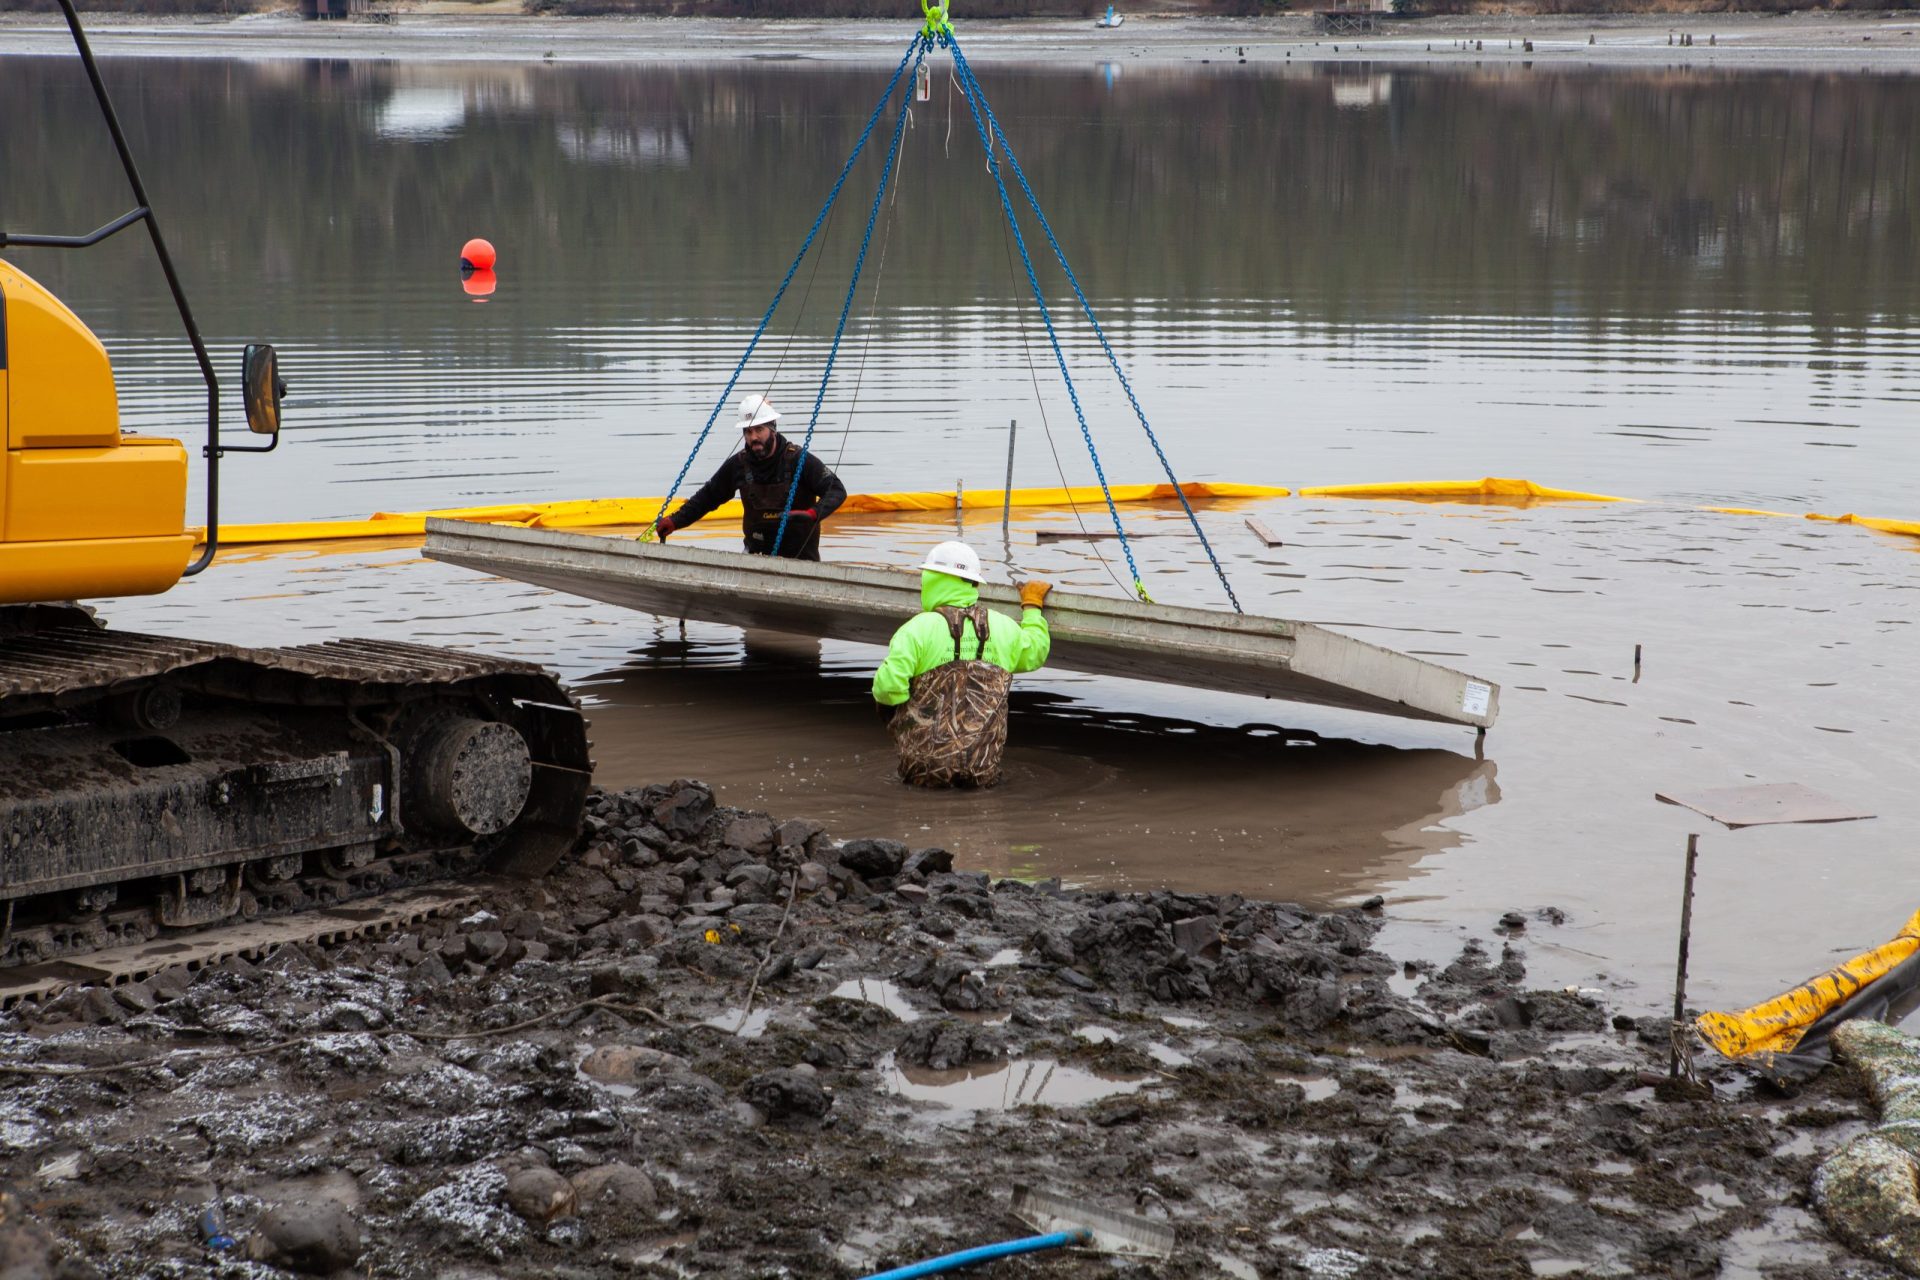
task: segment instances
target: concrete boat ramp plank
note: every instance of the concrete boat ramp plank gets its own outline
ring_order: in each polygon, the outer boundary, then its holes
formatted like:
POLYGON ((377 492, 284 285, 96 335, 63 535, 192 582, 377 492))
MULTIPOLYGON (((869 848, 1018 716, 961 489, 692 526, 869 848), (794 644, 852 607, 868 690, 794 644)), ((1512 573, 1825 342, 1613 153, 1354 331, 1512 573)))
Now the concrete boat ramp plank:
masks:
MULTIPOLYGON (((1054 590, 1046 607, 1053 641, 1049 668, 1219 690, 1415 719, 1488 727, 1498 717, 1498 685, 1306 623, 1054 590)), ((918 573, 858 564, 797 562, 597 535, 429 518, 423 555, 436 560, 661 616, 885 645, 900 623, 920 610, 918 573)), ((1020 607, 1014 588, 990 584, 981 590, 985 602, 1017 616, 1020 607)))

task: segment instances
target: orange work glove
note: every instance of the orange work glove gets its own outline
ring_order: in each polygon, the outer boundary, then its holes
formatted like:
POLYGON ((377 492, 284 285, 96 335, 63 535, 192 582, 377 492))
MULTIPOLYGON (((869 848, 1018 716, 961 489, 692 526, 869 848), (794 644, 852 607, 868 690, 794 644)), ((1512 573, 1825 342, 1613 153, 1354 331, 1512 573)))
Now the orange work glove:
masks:
POLYGON ((1024 607, 1044 608, 1044 602, 1052 587, 1051 583, 1038 579, 1026 581, 1020 585, 1019 592, 1021 602, 1024 607))

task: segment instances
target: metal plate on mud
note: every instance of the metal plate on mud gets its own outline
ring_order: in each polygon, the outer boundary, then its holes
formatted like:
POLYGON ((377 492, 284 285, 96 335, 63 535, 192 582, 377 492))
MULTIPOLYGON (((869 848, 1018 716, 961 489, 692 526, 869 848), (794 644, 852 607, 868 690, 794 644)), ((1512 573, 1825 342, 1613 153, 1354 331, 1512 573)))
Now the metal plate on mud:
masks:
POLYGON ((1656 793, 1657 800, 1693 810, 1730 828, 1774 824, 1825 823, 1868 819, 1877 816, 1798 783, 1754 785, 1674 794, 1656 793))
POLYGON ((1171 1255, 1176 1238, 1172 1225, 1112 1211, 1041 1188, 1018 1185, 1013 1188, 1012 1209, 1014 1216, 1038 1232, 1050 1233, 1086 1228, 1092 1236, 1089 1246, 1099 1252, 1123 1256, 1165 1258, 1171 1255))

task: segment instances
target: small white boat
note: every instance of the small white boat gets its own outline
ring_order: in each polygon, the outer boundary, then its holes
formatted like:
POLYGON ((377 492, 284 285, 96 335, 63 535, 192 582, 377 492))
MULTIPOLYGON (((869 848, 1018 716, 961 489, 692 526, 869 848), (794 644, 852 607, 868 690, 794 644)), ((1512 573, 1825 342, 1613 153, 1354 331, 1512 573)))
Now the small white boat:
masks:
POLYGON ((1110 3, 1104 16, 1096 20, 1096 26, 1103 28, 1116 28, 1120 26, 1124 19, 1110 3))

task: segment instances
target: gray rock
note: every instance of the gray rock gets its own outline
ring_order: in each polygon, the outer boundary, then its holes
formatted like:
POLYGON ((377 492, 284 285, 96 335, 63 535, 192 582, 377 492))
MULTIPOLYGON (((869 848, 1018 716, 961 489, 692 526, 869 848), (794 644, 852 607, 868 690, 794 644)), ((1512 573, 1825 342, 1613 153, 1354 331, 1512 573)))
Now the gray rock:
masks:
POLYGON ((665 798, 654 807, 652 814, 654 822, 665 832, 686 839, 698 837, 714 810, 714 801, 711 791, 702 784, 686 781, 676 781, 665 798))
POLYGON ((1027 947, 1043 960, 1056 965, 1071 965, 1075 959, 1073 946, 1066 936, 1056 929, 1043 928, 1034 933, 1027 942, 1027 947))
POLYGON ((626 1045, 604 1045, 592 1051, 580 1065, 581 1072, 602 1083, 630 1085, 661 1067, 685 1067, 685 1061, 676 1055, 644 1046, 626 1045))
POLYGON ((506 1205, 523 1219, 537 1226, 542 1226, 556 1219, 570 1216, 575 1212, 576 1200, 574 1188, 568 1180, 549 1168, 534 1166, 518 1170, 508 1178, 504 1191, 506 1205))
POLYGON ((539 912, 530 910, 522 910, 511 913, 503 922, 501 927, 513 937, 523 941, 538 938, 545 925, 545 919, 539 912))
POLYGON ((256 1260, 307 1274, 328 1275, 355 1264, 363 1253, 361 1230, 351 1213, 341 1205, 328 1201, 286 1203, 272 1208, 261 1218, 255 1235, 249 1240, 248 1253, 256 1260))
POLYGON ((672 933, 671 923, 665 916, 648 913, 617 919, 608 925, 610 938, 617 944, 630 944, 637 949, 644 950, 668 939, 672 933))
POLYGON ((283 973, 312 970, 314 967, 309 957, 298 947, 289 945, 277 947, 259 966, 262 971, 276 973, 283 973))
POLYGON ((951 872, 953 868, 953 855, 948 850, 936 847, 916 851, 907 859, 902 868, 903 874, 926 876, 951 872))
POLYGON ((157 1005, 157 1001, 151 989, 144 983, 130 983, 113 988, 114 998, 121 1006, 134 1013, 150 1012, 157 1005))
POLYGON ((107 989, 96 987, 88 989, 81 995, 72 1015, 85 1022, 96 1024, 119 1024, 127 1019, 128 1013, 107 989))
POLYGON ((773 868, 761 864, 747 863, 737 866, 727 873, 724 883, 737 890, 748 886, 764 892, 774 888, 778 877, 773 868))
POLYGON ((606 1219, 618 1224, 649 1216, 656 1209, 657 1193, 651 1180, 643 1171, 624 1163, 611 1163, 590 1168, 574 1175, 572 1181, 579 1213, 588 1219, 606 1219))
POLYGON ((158 999, 165 1001, 175 1000, 184 995, 193 982, 195 975, 184 966, 174 965, 162 970, 147 980, 147 985, 158 999))
POLYGON ((408 975, 409 981, 415 984, 431 988, 438 988, 452 981, 452 975, 445 963, 438 954, 429 953, 426 957, 412 967, 408 975))
POLYGON ((1171 926, 1173 942, 1190 956, 1198 957, 1218 951, 1220 942, 1220 918, 1213 915, 1202 915, 1179 920, 1171 926))
POLYGON ((825 832, 824 825, 811 819, 793 818, 780 823, 776 829, 775 838, 778 846, 810 852, 825 832))
POLYGON ((992 1007, 993 1001, 987 989, 984 973, 975 969, 964 974, 956 981, 945 986, 940 993, 941 1004, 947 1009, 966 1012, 973 1012, 992 1007))
POLYGON ((506 934, 498 930, 481 930, 466 936, 466 956, 477 963, 490 965, 503 960, 509 948, 509 940, 506 934))
POLYGON ((881 839, 857 839, 848 842, 839 849, 838 855, 841 865, 868 879, 896 876, 906 862, 908 847, 900 841, 881 839))
POLYGON ((764 1073, 748 1081, 744 1090, 746 1099, 772 1120, 817 1119, 824 1117, 832 1104, 832 1098, 823 1088, 811 1070, 785 1068, 764 1073))
POLYGON ((764 814, 744 814, 730 821, 723 831, 722 840, 726 845, 760 857, 772 854, 775 844, 775 826, 771 818, 764 814))
POLYGON ((813 861, 801 863, 798 869, 797 891, 801 893, 812 893, 824 888, 830 881, 828 870, 823 864, 813 861))

